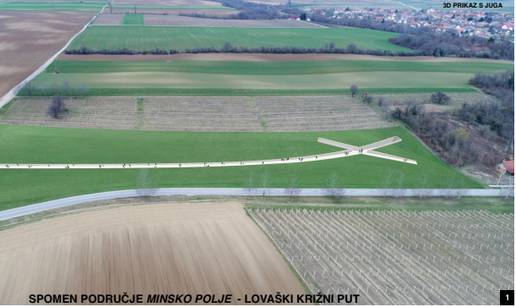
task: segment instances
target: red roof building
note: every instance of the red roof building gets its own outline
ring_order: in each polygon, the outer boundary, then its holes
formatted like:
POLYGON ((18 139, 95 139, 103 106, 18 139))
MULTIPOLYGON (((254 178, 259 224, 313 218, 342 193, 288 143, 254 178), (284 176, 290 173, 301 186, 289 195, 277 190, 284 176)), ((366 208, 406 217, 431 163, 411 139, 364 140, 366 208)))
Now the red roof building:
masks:
POLYGON ((505 168, 507 173, 514 175, 514 161, 512 160, 505 160, 503 161, 503 165, 505 168))

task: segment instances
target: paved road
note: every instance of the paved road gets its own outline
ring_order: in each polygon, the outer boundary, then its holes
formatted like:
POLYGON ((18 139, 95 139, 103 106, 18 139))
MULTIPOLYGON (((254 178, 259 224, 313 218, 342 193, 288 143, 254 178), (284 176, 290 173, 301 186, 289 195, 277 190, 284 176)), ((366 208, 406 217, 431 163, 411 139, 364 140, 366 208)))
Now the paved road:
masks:
POLYGON ((457 197, 462 196, 489 197, 511 197, 513 194, 513 189, 298 189, 264 188, 251 189, 239 188, 162 188, 158 189, 140 189, 113 191, 76 196, 53 200, 12 209, 0 211, 0 221, 32 214, 54 209, 62 208, 95 201, 101 201, 134 197, 151 196, 298 196, 302 197, 313 196, 352 196, 375 197, 457 197))

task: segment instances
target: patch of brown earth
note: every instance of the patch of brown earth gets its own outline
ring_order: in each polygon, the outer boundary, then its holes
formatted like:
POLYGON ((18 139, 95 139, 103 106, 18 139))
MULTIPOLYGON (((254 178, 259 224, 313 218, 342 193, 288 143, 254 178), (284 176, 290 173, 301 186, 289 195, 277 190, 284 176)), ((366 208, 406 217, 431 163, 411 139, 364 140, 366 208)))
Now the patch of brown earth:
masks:
POLYGON ((232 294, 241 298, 244 294, 263 293, 304 293, 303 288, 271 241, 245 213, 240 202, 184 202, 150 203, 106 209, 98 208, 13 227, 0 232, 0 304, 27 304, 29 293, 57 293, 79 294, 86 293, 140 294, 171 293, 189 293, 232 294))
POLYGON ((29 75, 66 44, 68 40, 84 26, 89 19, 93 16, 94 12, 22 12, 15 11, 11 12, 1 12, 0 22, 0 97, 29 75))

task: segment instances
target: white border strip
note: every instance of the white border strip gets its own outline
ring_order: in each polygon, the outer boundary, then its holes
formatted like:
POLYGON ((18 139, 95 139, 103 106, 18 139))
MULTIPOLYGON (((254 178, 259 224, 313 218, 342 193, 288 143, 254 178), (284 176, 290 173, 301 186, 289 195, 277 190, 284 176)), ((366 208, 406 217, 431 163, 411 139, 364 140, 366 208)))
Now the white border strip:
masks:
POLYGON ((64 47, 63 47, 43 64, 27 77, 15 86, 9 91, 0 98, 0 108, 1 108, 10 102, 19 92, 23 87, 31 81, 48 67, 64 50, 66 50, 73 40, 79 35, 86 30, 86 29, 91 23, 95 21, 98 16, 102 13, 107 5, 104 5, 100 11, 90 19, 88 23, 66 43, 64 47))
POLYGON ((513 189, 357 189, 321 189, 271 188, 159 188, 155 189, 136 189, 105 192, 68 197, 34 204, 8 210, 0 211, 0 221, 6 220, 46 211, 56 209, 97 201, 102 201, 136 197, 151 196, 155 197, 160 196, 205 196, 209 197, 216 196, 251 196, 310 197, 326 197, 330 196, 345 197, 504 197, 508 198, 514 195, 513 189))

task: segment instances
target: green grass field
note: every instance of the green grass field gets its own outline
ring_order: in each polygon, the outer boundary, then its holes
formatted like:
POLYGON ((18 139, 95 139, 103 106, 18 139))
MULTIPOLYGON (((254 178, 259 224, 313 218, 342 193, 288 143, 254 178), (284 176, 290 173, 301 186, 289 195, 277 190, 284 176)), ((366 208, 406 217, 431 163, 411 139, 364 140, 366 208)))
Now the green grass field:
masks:
POLYGON ((339 132, 270 133, 207 133, 127 131, 88 129, 71 129, 0 125, 0 162, 19 163, 77 163, 215 161, 275 158, 329 152, 339 149, 317 143, 316 138, 320 136, 359 145, 396 135, 402 138, 403 142, 384 148, 384 152, 417 159, 417 166, 363 156, 295 165, 283 165, 225 168, 166 170, 0 170, 0 186, 7 187, 0 194, 0 210, 40 201, 66 196, 119 189, 161 187, 295 187, 304 188, 361 187, 365 188, 380 187, 482 187, 480 184, 466 177, 437 158, 403 127, 339 132))
POLYGON ((363 49, 399 51, 409 51, 409 49, 391 44, 388 39, 398 34, 367 29, 351 28, 260 28, 198 27, 138 26, 127 27, 115 26, 97 26, 90 27, 72 42, 68 50, 75 50, 83 47, 93 50, 112 50, 127 49, 141 51, 156 49, 175 50, 181 51, 194 48, 222 48, 227 41, 234 46, 251 48, 268 47, 284 47, 321 48, 330 43, 334 43, 338 47, 346 47, 352 43, 363 49))
POLYGON ((122 22, 122 24, 127 25, 144 25, 144 16, 145 15, 141 14, 128 13, 124 15, 122 22))
POLYGON ((163 61, 76 61, 66 60, 54 62, 25 89, 19 94, 24 95, 128 95, 296 95, 347 94, 351 85, 356 84, 363 90, 372 93, 426 93, 438 91, 451 92, 477 91, 467 82, 477 72, 491 72, 512 69, 512 64, 508 62, 481 61, 433 62, 402 60, 354 60, 246 62, 236 61, 199 61, 185 60, 163 61))

